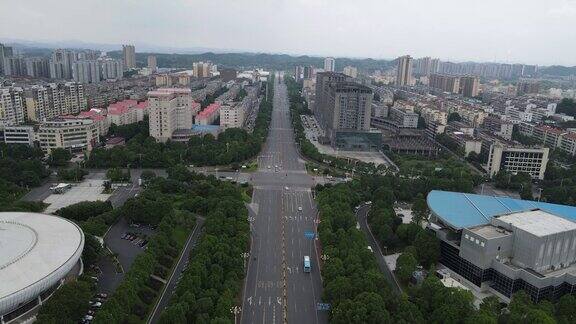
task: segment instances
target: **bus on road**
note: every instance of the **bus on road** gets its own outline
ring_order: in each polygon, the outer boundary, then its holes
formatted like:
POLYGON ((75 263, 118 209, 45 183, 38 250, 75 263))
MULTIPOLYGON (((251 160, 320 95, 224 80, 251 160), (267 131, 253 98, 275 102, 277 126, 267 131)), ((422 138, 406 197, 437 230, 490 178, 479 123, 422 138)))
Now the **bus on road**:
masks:
POLYGON ((311 272, 311 268, 310 257, 308 256, 304 256, 304 272, 308 272, 307 273, 311 272))

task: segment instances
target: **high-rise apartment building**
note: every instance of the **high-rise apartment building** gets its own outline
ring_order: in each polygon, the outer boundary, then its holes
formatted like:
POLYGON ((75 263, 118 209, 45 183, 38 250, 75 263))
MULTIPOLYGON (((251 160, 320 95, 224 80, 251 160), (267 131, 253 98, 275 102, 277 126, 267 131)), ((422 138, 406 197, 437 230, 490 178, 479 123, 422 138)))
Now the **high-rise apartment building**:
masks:
POLYGON ((313 77, 314 71, 314 67, 312 66, 304 66, 304 79, 312 79, 313 77))
POLYGON ((13 126, 21 124, 25 121, 25 111, 24 92, 22 88, 16 87, 8 87, 4 88, 0 88, 0 130, 2 130, 7 126, 13 126))
POLYGON ((322 127, 326 127, 325 123, 325 119, 323 115, 326 109, 320 109, 321 107, 325 107, 326 103, 324 102, 329 95, 329 90, 328 85, 332 82, 339 82, 348 81, 351 79, 344 74, 340 73, 332 72, 320 72, 316 74, 316 85, 314 110, 314 114, 322 127))
POLYGON ((83 61, 77 61, 72 64, 73 76, 74 81, 80 83, 84 84, 91 83, 99 83, 101 79, 100 66, 98 61, 92 60, 85 60, 83 61))
POLYGON ((324 60, 324 71, 329 72, 334 72, 335 70, 335 59, 332 57, 326 57, 324 60))
POLYGON ((455 93, 459 93, 460 89, 460 77, 456 76, 447 75, 441 74, 431 74, 429 81, 429 87, 439 89, 446 92, 455 93))
POLYGON ((4 62, 5 58, 12 57, 13 55, 13 51, 12 47, 6 46, 4 44, 0 43, 0 75, 5 75, 4 66, 4 62))
POLYGON ((132 69, 136 68, 136 64, 135 47, 134 45, 122 45, 123 55, 124 68, 127 69, 132 69))
POLYGON ((299 65, 294 67, 294 77, 297 82, 301 81, 304 77, 303 75, 304 73, 304 67, 299 65))
POLYGON ((210 62, 194 62, 193 65, 193 76, 198 78, 202 78, 211 77, 212 75, 212 63, 210 62))
POLYGON ((49 78, 50 76, 49 63, 48 59, 44 58, 36 57, 31 58, 25 58, 24 61, 25 61, 26 75, 31 77, 38 78, 49 78))
POLYGON ((428 76, 431 74, 431 65, 432 59, 429 57, 425 57, 417 59, 414 62, 414 73, 421 76, 428 76))
POLYGON ((8 76, 26 76, 26 66, 25 59, 21 56, 13 56, 11 57, 6 57, 4 60, 4 74, 8 76))
POLYGON ((102 59, 104 60, 99 61, 101 69, 102 77, 103 80, 115 79, 119 80, 123 78, 123 73, 124 69, 122 60, 106 59, 102 59))
POLYGON ((437 73, 440 71, 440 67, 441 63, 439 59, 437 58, 435 58, 430 60, 430 73, 437 73))
POLYGON ((56 49, 53 53, 49 64, 50 72, 50 78, 55 79, 72 79, 72 63, 77 60, 76 54, 72 51, 64 49, 56 49))
POLYGON ((160 142, 165 142, 172 138, 173 132, 180 129, 191 130, 193 123, 193 102, 191 96, 191 90, 182 88, 161 88, 154 91, 148 92, 149 127, 150 135, 160 142))
POLYGON ((87 98, 85 97, 83 85, 71 82, 57 84, 53 83, 44 86, 38 85, 25 89, 26 117, 33 121, 43 121, 64 115, 77 114, 87 109, 87 98))
POLYGON ((147 65, 148 69, 149 69, 154 72, 155 71, 157 70, 157 59, 155 55, 149 55, 147 58, 147 65))
POLYGON ((468 97, 474 97, 478 96, 480 83, 479 82, 479 78, 476 76, 464 76, 460 77, 460 82, 461 92, 463 96, 468 97))
POLYGON ((352 78, 356 79, 358 76, 358 72, 356 67, 349 66, 345 66, 343 70, 343 74, 344 74, 352 78))
POLYGON ((524 65, 522 73, 522 77, 535 77, 538 71, 538 66, 534 65, 524 65))
POLYGON ((537 81, 527 80, 522 80, 518 82, 517 87, 517 95, 520 96, 526 94, 535 94, 539 93, 540 87, 538 82, 537 81))
POLYGON ((413 60, 411 56, 407 55, 398 58, 397 61, 398 61, 396 79, 396 86, 402 86, 411 85, 412 81, 412 62, 413 60))

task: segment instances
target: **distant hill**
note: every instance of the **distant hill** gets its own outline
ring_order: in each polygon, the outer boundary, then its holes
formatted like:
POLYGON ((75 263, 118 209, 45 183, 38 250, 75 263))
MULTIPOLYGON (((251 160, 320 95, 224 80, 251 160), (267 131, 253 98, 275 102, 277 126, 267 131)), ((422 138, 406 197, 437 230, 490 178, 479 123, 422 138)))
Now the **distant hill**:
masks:
MULTIPOLYGON (((179 68, 192 68, 193 62, 204 61, 210 61, 221 66, 239 68, 247 68, 260 67, 266 69, 290 69, 297 65, 310 65, 318 68, 323 67, 323 57, 305 56, 293 56, 284 54, 228 53, 215 53, 210 52, 199 54, 168 54, 146 53, 136 53, 136 60, 140 66, 145 66, 148 55, 152 54, 156 56, 159 67, 179 68)), ((364 71, 372 71, 378 69, 385 69, 393 66, 393 61, 387 60, 336 58, 336 70, 342 70, 344 66, 350 65, 364 71)), ((121 51, 114 51, 107 54, 112 57, 121 58, 121 51)))
POLYGON ((550 66, 544 67, 539 68, 539 73, 544 74, 542 75, 559 76, 565 76, 576 75, 576 66, 572 67, 568 67, 555 65, 554 66, 550 66))

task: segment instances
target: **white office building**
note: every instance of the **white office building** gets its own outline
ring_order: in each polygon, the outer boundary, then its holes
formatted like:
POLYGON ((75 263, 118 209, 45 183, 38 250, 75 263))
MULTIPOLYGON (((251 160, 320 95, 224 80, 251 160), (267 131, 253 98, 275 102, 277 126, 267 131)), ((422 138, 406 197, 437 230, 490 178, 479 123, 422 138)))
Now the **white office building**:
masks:
POLYGON ((191 130, 193 122, 193 102, 191 96, 191 90, 182 88, 161 88, 154 91, 148 92, 148 97, 149 125, 150 135, 160 142, 165 142, 171 138, 175 130, 182 129, 191 130))
POLYGON ((539 148, 527 147, 513 147, 499 142, 495 142, 490 146, 488 160, 485 167, 491 178, 501 171, 506 171, 513 174, 524 173, 528 173, 534 179, 539 179, 543 181, 549 156, 549 149, 543 147, 539 148))
POLYGON ((92 149, 99 141, 99 129, 97 124, 92 119, 57 119, 44 122, 39 126, 37 133, 37 139, 42 150, 48 154, 53 150, 57 148, 62 148, 74 152, 85 152, 89 153, 92 149))

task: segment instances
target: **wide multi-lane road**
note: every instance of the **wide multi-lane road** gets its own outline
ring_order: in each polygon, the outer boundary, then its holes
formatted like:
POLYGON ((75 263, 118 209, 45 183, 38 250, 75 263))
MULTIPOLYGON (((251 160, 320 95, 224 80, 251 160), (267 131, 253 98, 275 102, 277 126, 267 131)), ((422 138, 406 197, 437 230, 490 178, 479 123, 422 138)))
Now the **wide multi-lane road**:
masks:
POLYGON ((327 323, 327 314, 316 309, 322 294, 322 287, 315 239, 311 234, 316 234, 317 210, 311 192, 313 180, 306 172, 304 163, 299 157, 296 147, 291 126, 286 88, 281 74, 276 73, 272 118, 269 136, 258 159, 259 169, 253 176, 254 191, 251 207, 251 217, 252 243, 244 292, 242 310, 240 317, 241 323, 327 323), (311 256, 312 270, 309 274, 303 271, 304 256, 311 256))

